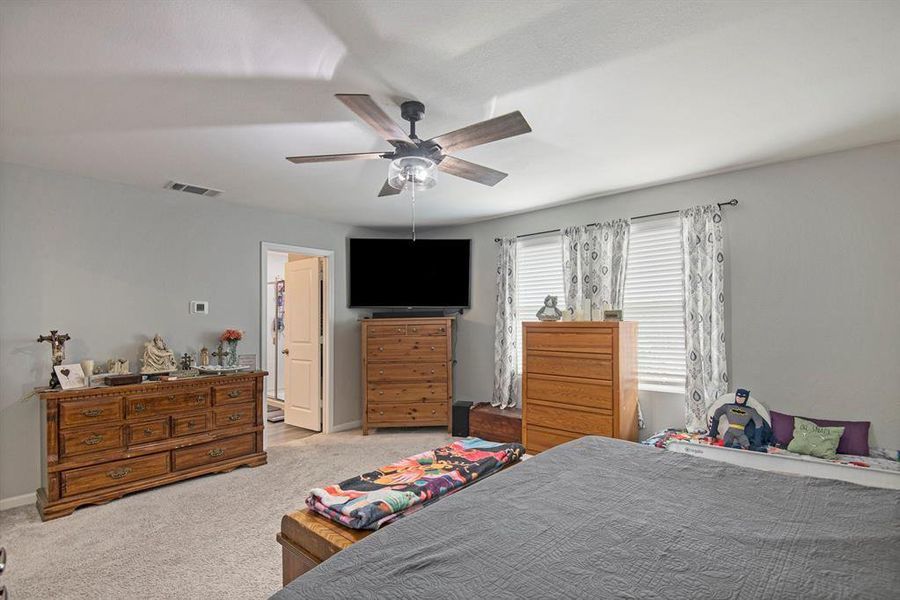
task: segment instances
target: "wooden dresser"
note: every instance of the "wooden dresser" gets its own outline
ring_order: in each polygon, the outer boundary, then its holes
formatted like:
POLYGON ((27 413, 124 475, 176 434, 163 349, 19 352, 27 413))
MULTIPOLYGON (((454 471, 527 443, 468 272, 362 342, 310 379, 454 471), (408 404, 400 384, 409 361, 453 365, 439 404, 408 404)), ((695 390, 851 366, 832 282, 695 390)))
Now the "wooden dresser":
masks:
POLYGON ((81 505, 104 503, 130 493, 209 473, 232 470, 240 466, 258 466, 266 463, 266 454, 263 450, 263 378, 267 372, 257 372, 112 387, 42 392, 42 487, 37 492, 37 506, 43 520, 69 515, 81 505))
POLYGON ((529 453, 536 453, 586 435, 598 435, 638 441, 637 404, 637 322, 525 322, 523 326, 523 365, 522 386, 523 408, 523 441, 529 453))
POLYGON ((363 397, 363 434, 367 435, 370 428, 425 426, 447 426, 449 432, 452 395, 452 342, 451 329, 453 321, 451 317, 435 318, 402 318, 361 320, 363 397))

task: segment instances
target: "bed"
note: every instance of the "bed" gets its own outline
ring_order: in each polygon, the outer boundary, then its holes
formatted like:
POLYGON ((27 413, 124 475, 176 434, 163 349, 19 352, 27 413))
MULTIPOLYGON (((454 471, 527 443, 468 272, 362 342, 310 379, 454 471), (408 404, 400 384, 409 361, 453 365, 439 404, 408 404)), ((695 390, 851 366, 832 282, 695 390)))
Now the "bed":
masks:
POLYGON ((607 438, 586 437, 552 449, 448 497, 350 545, 294 581, 272 597, 278 600, 368 598, 689 598, 888 598, 900 587, 900 492, 829 480, 770 473, 607 438))

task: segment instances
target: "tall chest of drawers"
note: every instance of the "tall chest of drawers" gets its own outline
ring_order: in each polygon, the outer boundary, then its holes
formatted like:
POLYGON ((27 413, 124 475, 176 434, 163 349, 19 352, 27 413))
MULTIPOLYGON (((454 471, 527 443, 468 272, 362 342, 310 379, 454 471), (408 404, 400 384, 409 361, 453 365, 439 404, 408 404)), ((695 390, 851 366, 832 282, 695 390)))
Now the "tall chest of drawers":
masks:
POLYGON ((361 321, 361 338, 363 402, 363 433, 367 435, 370 428, 433 426, 447 426, 450 431, 450 408, 452 397, 452 317, 437 318, 371 319, 361 321))
POLYGON ((637 406, 637 322, 525 322, 523 326, 523 371, 522 380, 523 414, 523 441, 529 453, 536 453, 586 435, 597 435, 638 441, 637 406))
POLYGON ((258 466, 266 463, 266 454, 263 450, 263 371, 225 376, 194 378, 177 381, 62 391, 48 391, 40 393, 42 414, 42 486, 37 492, 37 506, 42 518, 46 520, 71 514, 78 506, 108 502, 129 493, 209 473, 232 470, 240 466, 258 466))

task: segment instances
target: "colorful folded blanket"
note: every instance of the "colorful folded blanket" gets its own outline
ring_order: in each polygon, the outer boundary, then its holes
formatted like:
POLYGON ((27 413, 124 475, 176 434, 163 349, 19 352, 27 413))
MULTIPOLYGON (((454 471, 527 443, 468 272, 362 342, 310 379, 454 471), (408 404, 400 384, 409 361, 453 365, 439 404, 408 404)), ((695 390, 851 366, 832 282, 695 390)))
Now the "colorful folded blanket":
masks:
POLYGON ((524 446, 516 443, 501 444, 474 438, 466 438, 445 446, 415 455, 337 484, 311 490, 306 502, 310 509, 336 522, 354 529, 376 529, 400 517, 411 513, 432 501, 458 490, 479 478, 492 474, 508 464, 518 461, 525 452, 524 446))

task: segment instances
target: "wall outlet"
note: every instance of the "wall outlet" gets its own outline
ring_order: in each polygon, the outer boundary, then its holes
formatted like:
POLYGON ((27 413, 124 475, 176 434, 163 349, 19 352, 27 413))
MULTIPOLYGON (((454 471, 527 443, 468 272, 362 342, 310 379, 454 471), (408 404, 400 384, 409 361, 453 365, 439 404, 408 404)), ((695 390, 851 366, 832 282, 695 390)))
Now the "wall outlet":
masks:
POLYGON ((208 314, 209 310, 209 303, 206 301, 190 301, 190 313, 195 314, 208 314))

